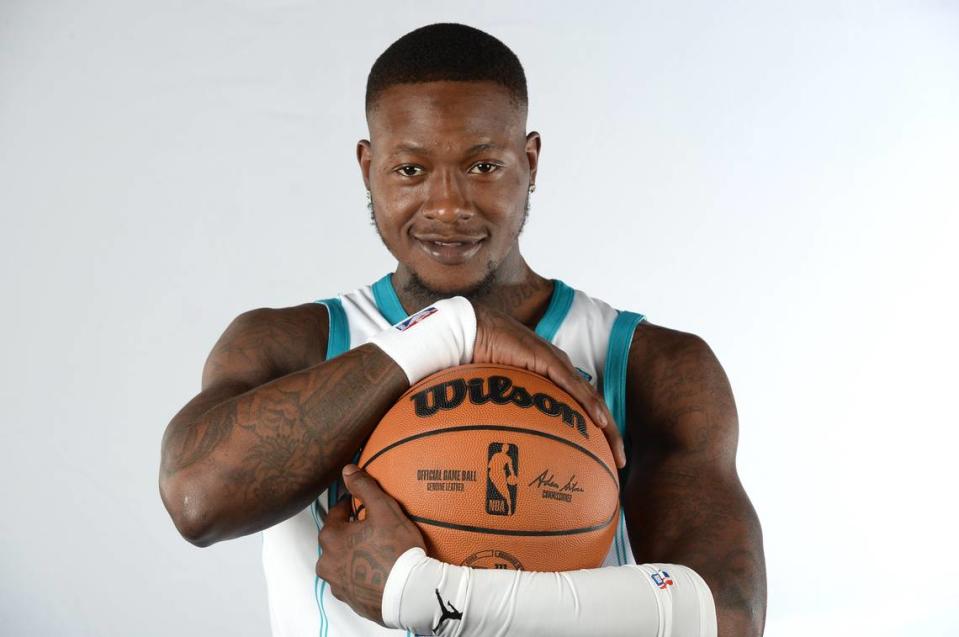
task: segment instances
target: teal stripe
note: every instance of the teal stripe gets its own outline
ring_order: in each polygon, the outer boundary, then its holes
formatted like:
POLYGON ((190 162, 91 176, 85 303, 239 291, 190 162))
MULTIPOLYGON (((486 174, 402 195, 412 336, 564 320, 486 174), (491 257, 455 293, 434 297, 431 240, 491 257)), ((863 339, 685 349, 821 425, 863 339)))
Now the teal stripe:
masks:
MULTIPOLYGON (((340 299, 336 298, 315 301, 325 305, 329 313, 329 333, 327 347, 326 360, 330 360, 348 351, 351 344, 348 321, 340 299)), ((327 582, 314 575, 314 594, 320 615, 320 628, 319 637, 327 637, 329 629, 329 623, 324 604, 324 600, 327 582)), ((312 503, 311 511, 318 533, 321 528, 318 511, 319 503, 318 499, 312 503)), ((328 509, 336 503, 334 498, 338 489, 338 483, 334 482, 328 490, 328 509)), ((317 549, 317 560, 322 555, 322 551, 318 544, 317 549)))
POLYGON ((392 284, 392 273, 388 273, 372 285, 372 289, 376 306, 387 321, 392 325, 404 320, 408 316, 401 303, 392 284))
POLYGON ((625 539, 626 532, 625 523, 625 514, 621 508, 621 513, 618 534, 621 556, 621 564, 626 565, 628 561, 627 549, 625 539))
MULTIPOLYGON (((324 592, 325 594, 326 581, 320 580, 318 576, 314 574, 314 594, 320 615, 320 622, 319 637, 326 637, 328 630, 328 620, 323 602, 324 592)), ((311 505, 310 509, 318 532, 319 534, 320 526, 319 515, 317 509, 319 504, 317 499, 311 505)), ((317 548, 317 561, 322 556, 322 550, 318 543, 317 548)))
POLYGON ((326 360, 330 360, 350 349, 350 335, 347 318, 340 299, 338 298, 332 298, 315 301, 326 306, 329 314, 329 334, 327 346, 326 360))
POLYGON ((620 540, 620 528, 621 524, 618 522, 616 532, 614 536, 614 543, 616 551, 617 561, 617 565, 622 565, 625 563, 625 559, 622 548, 620 540))
POLYGON ((618 525, 617 526, 617 530, 614 536, 614 543, 613 545, 615 550, 616 556, 617 565, 619 566, 623 565, 623 561, 622 556, 620 549, 620 545, 618 539, 619 534, 618 525))
POLYGON ((574 290, 558 279, 553 279, 554 288, 546 311, 535 328, 535 332, 546 341, 552 342, 560 326, 567 315, 574 299, 574 290))
POLYGON ((626 379, 629 351, 635 329, 640 322, 645 319, 644 315, 629 312, 621 311, 615 320, 611 330, 603 377, 604 398, 617 424, 621 435, 625 435, 626 421, 626 379))
MULTIPOLYGON (((636 326, 645 319, 644 315, 621 310, 617 316, 611 329, 603 376, 603 390, 604 398, 616 423, 621 435, 626 436, 626 381, 629 352, 636 326)), ((614 539, 618 563, 622 565, 628 563, 625 539, 625 515, 621 509, 620 521, 614 539)))

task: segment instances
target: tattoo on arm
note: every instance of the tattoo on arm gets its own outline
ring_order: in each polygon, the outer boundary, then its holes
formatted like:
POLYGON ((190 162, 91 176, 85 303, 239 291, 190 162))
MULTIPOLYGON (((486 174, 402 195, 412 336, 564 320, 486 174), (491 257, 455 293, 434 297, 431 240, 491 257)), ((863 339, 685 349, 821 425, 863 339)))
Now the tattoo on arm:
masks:
POLYGON ((226 501, 236 516, 243 515, 251 524, 243 525, 243 532, 251 532, 282 519, 304 506, 335 477, 340 467, 347 463, 378 420, 406 388, 408 383, 401 370, 376 346, 361 346, 325 363, 283 376, 218 404, 191 422, 172 423, 164 442, 163 471, 168 475, 201 465, 203 473, 216 475, 217 497, 226 501))

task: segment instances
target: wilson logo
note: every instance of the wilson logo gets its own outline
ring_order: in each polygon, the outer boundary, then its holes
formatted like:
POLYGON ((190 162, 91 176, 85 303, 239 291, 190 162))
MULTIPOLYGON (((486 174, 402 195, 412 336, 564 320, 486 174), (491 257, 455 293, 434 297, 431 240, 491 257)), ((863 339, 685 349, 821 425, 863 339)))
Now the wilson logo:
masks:
POLYGON ((524 387, 514 385, 509 377, 494 375, 487 378, 455 379, 428 387, 410 396, 417 416, 423 418, 431 417, 441 410, 451 410, 457 408, 468 398, 471 403, 481 405, 490 402, 501 405, 512 403, 522 408, 534 408, 548 416, 560 418, 564 424, 574 429, 585 438, 589 437, 584 416, 577 410, 545 393, 530 394, 524 387))

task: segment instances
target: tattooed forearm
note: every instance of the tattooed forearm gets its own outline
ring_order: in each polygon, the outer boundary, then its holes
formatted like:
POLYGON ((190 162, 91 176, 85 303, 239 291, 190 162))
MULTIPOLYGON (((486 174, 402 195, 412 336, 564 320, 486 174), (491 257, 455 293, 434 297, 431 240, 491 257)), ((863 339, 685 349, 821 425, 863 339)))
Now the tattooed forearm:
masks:
POLYGON ((185 418, 172 422, 164 438, 162 475, 181 488, 171 490, 203 498, 210 522, 205 532, 219 540, 264 529, 301 509, 333 480, 380 418, 409 385, 404 374, 382 351, 372 345, 358 347, 335 359, 277 379, 220 402, 192 420, 185 418))

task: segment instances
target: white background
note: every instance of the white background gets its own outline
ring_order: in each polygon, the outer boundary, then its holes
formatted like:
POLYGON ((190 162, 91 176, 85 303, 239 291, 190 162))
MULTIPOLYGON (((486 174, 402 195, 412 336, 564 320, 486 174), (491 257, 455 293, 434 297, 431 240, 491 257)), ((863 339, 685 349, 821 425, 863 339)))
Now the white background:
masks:
POLYGON ((701 335, 712 345, 732 380, 741 418, 740 473, 763 522, 769 575, 768 636, 959 634, 956 488, 956 304, 959 118, 959 8, 953 2, 512 3, 244 1, 141 2, 0 0, 0 210, 2 217, 0 432, 0 624, 8 635, 263 635, 269 631, 258 535, 200 550, 180 539, 162 506, 156 485, 161 433, 172 414, 198 390, 201 365, 230 318, 251 307, 295 305, 367 284, 394 266, 369 224, 353 147, 366 133, 362 96, 370 64, 397 36, 429 22, 460 21, 487 30, 513 48, 526 68, 531 102, 529 126, 543 134, 542 164, 522 248, 533 268, 658 323, 701 335))

